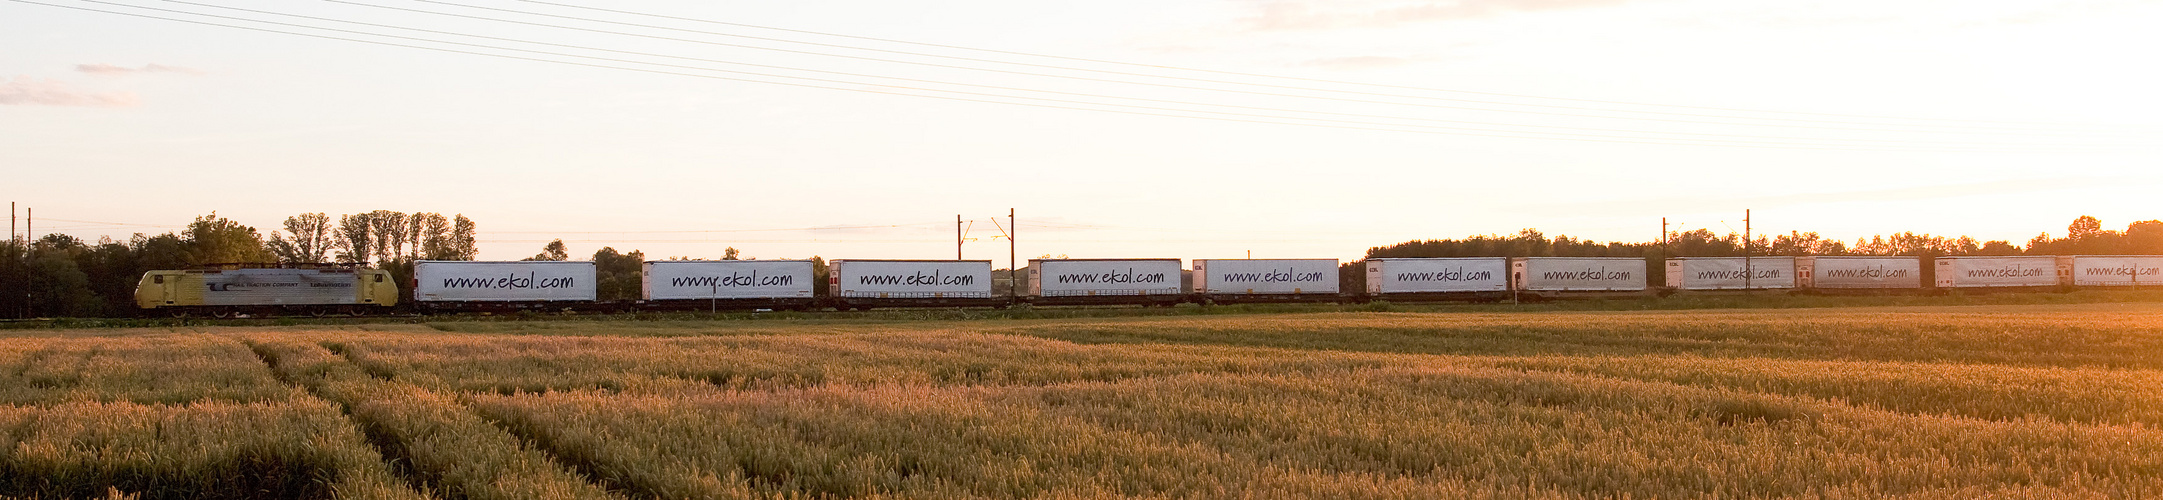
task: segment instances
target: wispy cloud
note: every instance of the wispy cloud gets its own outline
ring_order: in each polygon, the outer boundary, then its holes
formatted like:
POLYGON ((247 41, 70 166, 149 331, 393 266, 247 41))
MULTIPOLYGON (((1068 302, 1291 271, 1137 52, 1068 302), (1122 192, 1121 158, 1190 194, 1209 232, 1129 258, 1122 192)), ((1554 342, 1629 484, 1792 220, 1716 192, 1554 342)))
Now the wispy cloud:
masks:
POLYGON ((1259 14, 1243 19, 1248 28, 1263 31, 1306 30, 1352 27, 1388 27, 1413 23, 1474 18, 1514 11, 1542 11, 1618 5, 1632 0, 1476 0, 1412 1, 1394 0, 1345 2, 1340 0, 1268 0, 1261 5, 1259 14))
POLYGON ((0 83, 0 105, 36 105, 102 107, 129 107, 139 104, 139 99, 133 92, 97 92, 80 89, 66 82, 49 79, 40 80, 25 76, 18 76, 0 83))
POLYGON ((76 66, 76 71, 83 73, 102 76, 120 76, 138 73, 168 73, 190 75, 203 75, 204 71, 185 67, 164 65, 152 63, 139 68, 135 68, 105 64, 80 64, 76 66))

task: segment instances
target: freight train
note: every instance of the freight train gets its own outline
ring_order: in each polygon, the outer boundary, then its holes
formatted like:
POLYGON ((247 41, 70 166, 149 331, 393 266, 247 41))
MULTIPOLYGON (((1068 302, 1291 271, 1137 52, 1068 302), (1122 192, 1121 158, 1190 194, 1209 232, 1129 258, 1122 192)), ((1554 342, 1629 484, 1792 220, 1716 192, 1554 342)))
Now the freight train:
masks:
MULTIPOLYGON (((1364 262, 1364 290, 1340 290, 1338 259, 1196 259, 1187 270, 1178 259, 1033 259, 1025 269, 1024 284, 1003 295, 995 292, 991 260, 834 260, 821 289, 811 260, 652 261, 642 265, 640 300, 599 301, 597 271, 593 262, 518 261, 514 262, 422 261, 415 264, 410 309, 421 312, 725 310, 857 310, 888 307, 1004 307, 1016 304, 1165 306, 1185 303, 1482 301, 1654 296, 1678 293, 1913 293, 1955 290, 2041 290, 2132 287, 2163 284, 2163 256, 2029 256, 1999 257, 1773 256, 1765 257, 1685 257, 1665 260, 1662 287, 1651 284, 1647 259, 1602 257, 1373 258, 1364 262)), ((383 314, 399 305, 399 291, 386 271, 352 266, 305 265, 268 267, 227 266, 146 273, 137 289, 137 303, 144 311, 182 316, 383 314)))

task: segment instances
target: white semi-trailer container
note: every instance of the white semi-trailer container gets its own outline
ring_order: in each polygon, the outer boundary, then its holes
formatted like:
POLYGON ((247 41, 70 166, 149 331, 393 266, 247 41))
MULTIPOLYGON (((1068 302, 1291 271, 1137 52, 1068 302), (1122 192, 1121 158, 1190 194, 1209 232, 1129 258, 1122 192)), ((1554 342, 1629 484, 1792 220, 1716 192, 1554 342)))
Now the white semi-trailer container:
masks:
POLYGON ((1777 290, 1792 289, 1797 286, 1795 257, 1769 256, 1765 257, 1693 257, 1673 258, 1666 260, 1666 285, 1671 288, 1688 291, 1750 290, 1777 290))
POLYGON ((1938 257, 1935 263, 1935 281, 1938 288, 2029 288, 2052 287, 2061 285, 2061 276, 2070 275, 2070 261, 2062 271, 2059 260, 2056 256, 1997 256, 1989 257, 1964 256, 1960 257, 1938 257))
POLYGON ((415 302, 429 308, 549 308, 562 306, 569 302, 592 302, 596 300, 598 286, 595 264, 589 261, 424 261, 415 263, 415 302))
POLYGON ((1920 258, 1914 257, 1891 256, 1807 256, 1796 258, 1797 275, 1802 281, 1799 285, 1805 289, 1831 292, 1865 290, 1921 290, 1924 285, 1920 258))
POLYGON ((813 262, 805 260, 676 260, 645 262, 643 266, 642 295, 647 307, 680 308, 804 308, 814 304, 815 271, 813 262))
POLYGON ((1498 299, 1506 295, 1509 289, 1509 265, 1507 257, 1474 257, 1470 258, 1376 258, 1365 260, 1366 292, 1371 298, 1400 301, 1411 300, 1443 300, 1498 299))
POLYGON ((1029 261, 1027 291, 1022 300, 1035 304, 1077 304, 1110 303, 1171 304, 1183 300, 1186 291, 1182 287, 1182 267, 1180 259, 1033 259, 1029 261))
POLYGON ((1005 299, 992 296, 991 260, 836 260, 829 262, 829 293, 836 306, 844 309, 895 306, 970 306, 1003 305, 1005 299))
POLYGON ((1195 293, 1204 300, 1217 303, 1291 301, 1325 301, 1339 298, 1338 259, 1200 259, 1193 262, 1193 284, 1195 293))
POLYGON ((2072 283, 2076 286, 2099 286, 2108 287, 2131 286, 2154 286, 2163 285, 2163 256, 2073 256, 2071 260, 2072 283))
POLYGON ((1645 259, 1628 257, 1521 257, 1510 259, 1512 287, 1518 292, 1546 296, 1616 296, 1650 294, 1645 259))

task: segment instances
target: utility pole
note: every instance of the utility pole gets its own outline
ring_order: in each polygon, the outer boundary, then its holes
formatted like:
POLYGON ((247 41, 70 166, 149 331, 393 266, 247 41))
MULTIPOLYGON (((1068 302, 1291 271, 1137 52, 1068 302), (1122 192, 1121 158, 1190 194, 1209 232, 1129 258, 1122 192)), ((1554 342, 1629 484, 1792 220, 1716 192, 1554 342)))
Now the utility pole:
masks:
POLYGON ((25 235, 23 239, 23 272, 24 279, 23 302, 23 318, 29 318, 32 312, 31 308, 32 290, 34 286, 34 276, 29 267, 32 260, 32 251, 34 237, 29 235, 34 234, 34 208, 25 207, 25 235))
POLYGON ((956 261, 963 260, 962 248, 963 242, 963 235, 962 216, 957 213, 956 220, 956 248, 957 254, 956 261))
POLYGON ((1753 291, 1754 268, 1751 257, 1753 245, 1751 221, 1751 210, 1746 208, 1745 223, 1744 247, 1745 257, 1745 292, 1753 291))
POLYGON ((1019 270, 1017 259, 1018 254, 1015 237, 1018 232, 1018 226, 1015 221, 1015 209, 1010 207, 1008 227, 1006 229, 1010 247, 1009 278, 1010 298, 1018 297, 1021 284, 1021 274, 1019 270))

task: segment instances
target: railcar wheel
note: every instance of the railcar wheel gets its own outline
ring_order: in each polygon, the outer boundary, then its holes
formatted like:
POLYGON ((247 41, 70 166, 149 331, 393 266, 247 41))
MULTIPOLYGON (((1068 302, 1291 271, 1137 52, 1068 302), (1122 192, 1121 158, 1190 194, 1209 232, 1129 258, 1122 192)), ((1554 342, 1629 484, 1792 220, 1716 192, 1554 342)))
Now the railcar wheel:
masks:
POLYGON ((306 310, 309 316, 319 318, 327 316, 331 313, 328 307, 312 307, 306 310))
POLYGON ((363 309, 356 307, 346 307, 343 311, 347 316, 358 317, 363 316, 367 313, 363 309))
POLYGON ((234 310, 227 308, 214 309, 210 314, 213 318, 220 319, 227 319, 234 316, 234 310))
POLYGON ((178 308, 171 308, 166 311, 169 316, 173 318, 187 318, 191 315, 189 310, 178 308))

